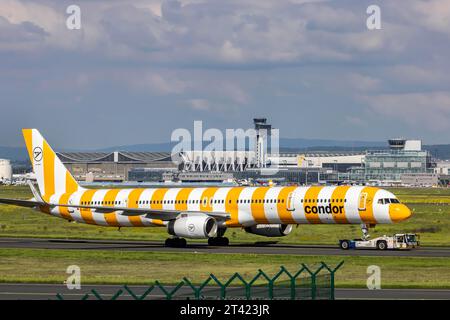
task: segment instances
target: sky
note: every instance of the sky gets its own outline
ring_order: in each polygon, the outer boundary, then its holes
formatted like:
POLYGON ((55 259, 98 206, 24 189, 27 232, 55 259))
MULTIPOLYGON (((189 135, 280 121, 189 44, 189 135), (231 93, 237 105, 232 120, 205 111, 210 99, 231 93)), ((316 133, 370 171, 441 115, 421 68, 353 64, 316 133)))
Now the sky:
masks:
POLYGON ((21 127, 37 127, 51 144, 60 148, 85 149, 132 144, 167 142, 176 128, 193 129, 193 121, 202 120, 204 128, 249 128, 254 117, 267 117, 273 126, 279 128, 281 137, 379 141, 394 137, 422 139, 427 144, 450 143, 450 0, 369 1, 361 0, 317 1, 297 0, 167 0, 0 0, 0 146, 23 146, 21 127), (66 8, 75 4, 81 9, 81 30, 68 30, 66 8), (380 7, 381 30, 369 30, 366 23, 370 15, 366 11, 371 4, 380 7))

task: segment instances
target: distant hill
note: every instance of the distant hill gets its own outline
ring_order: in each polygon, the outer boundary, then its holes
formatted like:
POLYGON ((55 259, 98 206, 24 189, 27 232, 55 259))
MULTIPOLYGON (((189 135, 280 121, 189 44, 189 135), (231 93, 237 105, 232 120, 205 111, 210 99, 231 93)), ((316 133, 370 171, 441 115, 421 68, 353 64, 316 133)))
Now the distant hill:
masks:
POLYGON ((22 147, 1 147, 0 145, 0 159, 8 159, 12 161, 22 161, 28 159, 28 157, 27 152, 25 147, 21 148, 22 147))
POLYGON ((156 143, 154 144, 141 144, 129 145, 115 146, 104 148, 99 149, 93 151, 104 152, 124 151, 131 152, 168 152, 172 150, 172 148, 177 144, 175 143, 156 143))
MULTIPOLYGON (((304 139, 280 138, 280 152, 287 152, 325 151, 364 151, 370 149, 387 149, 387 142, 369 141, 332 140, 314 139, 304 139)), ((135 152, 143 152, 170 151, 176 143, 155 143, 153 144, 143 144, 116 146, 93 150, 83 150, 86 152, 92 151, 103 152, 124 151, 135 152)), ((0 147, 0 158, 9 159, 13 161, 27 161, 28 157, 27 152, 25 147, 0 147)), ((450 144, 442 144, 438 145, 424 145, 423 149, 429 151, 433 157, 441 159, 450 159, 450 144)), ((205 146, 210 143, 204 143, 205 146)), ((75 150, 66 150, 70 152, 75 150)))
POLYGON ((314 149, 326 147, 328 149, 335 147, 340 148, 347 148, 349 151, 353 148, 380 148, 381 146, 385 146, 388 144, 386 142, 374 141, 362 141, 340 140, 311 139, 284 138, 280 138, 280 147, 284 148, 303 149, 314 149))
POLYGON ((423 148, 424 150, 428 150, 433 158, 441 159, 446 160, 450 160, 450 144, 441 144, 437 145, 424 145, 423 148))
MULTIPOLYGON (((337 140, 306 139, 281 138, 280 141, 280 149, 285 150, 291 149, 294 151, 298 150, 330 148, 338 147, 339 148, 345 148, 346 150, 350 150, 354 148, 374 148, 379 148, 384 145, 386 145, 386 142, 357 141, 337 140)), ((160 143, 156 144, 141 144, 120 146, 116 146, 100 149, 98 151, 106 152, 119 151, 141 152, 146 151, 170 151, 178 143, 160 143)), ((207 146, 210 142, 204 142, 202 145, 207 146)))

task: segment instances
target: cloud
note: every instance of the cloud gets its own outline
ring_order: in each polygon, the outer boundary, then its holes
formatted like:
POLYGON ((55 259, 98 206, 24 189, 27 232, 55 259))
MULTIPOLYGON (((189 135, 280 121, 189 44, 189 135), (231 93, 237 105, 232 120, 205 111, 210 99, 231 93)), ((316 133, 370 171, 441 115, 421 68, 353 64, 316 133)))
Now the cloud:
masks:
POLYGON ((0 16, 0 50, 24 50, 26 51, 31 50, 48 37, 49 35, 44 29, 28 21, 17 23, 11 23, 5 18, 0 16))
POLYGON ((406 135, 410 132, 428 139, 448 142, 448 95, 450 91, 450 53, 448 7, 444 0, 378 1, 382 11, 382 30, 369 31, 366 27, 366 7, 374 1, 366 0, 327 1, 291 0, 237 0, 217 1, 195 0, 114 0, 77 0, 82 16, 82 30, 66 29, 66 7, 71 1, 49 0, 1 0, 0 12, 0 105, 7 110, 6 116, 9 120, 0 129, 0 144, 9 143, 10 132, 22 126, 39 124, 50 129, 57 138, 59 130, 78 131, 77 123, 83 122, 85 127, 84 140, 65 135, 74 144, 91 142, 88 130, 106 132, 94 138, 100 146, 108 141, 135 142, 137 136, 164 142, 170 126, 185 127, 200 117, 212 126, 247 127, 255 115, 266 115, 274 125, 282 127, 282 135, 322 138, 363 138, 375 140, 400 130, 406 135), (131 114, 135 115, 131 129, 110 132, 108 123, 120 124, 131 114), (316 130, 318 121, 322 130, 316 130), (74 121, 61 121, 69 117, 74 121))
POLYGON ((210 106, 209 102, 205 99, 191 99, 187 101, 191 108, 197 111, 206 111, 210 110, 210 106))
POLYGON ((214 2, 194 1, 165 1, 160 4, 156 1, 111 1, 81 2, 82 22, 82 31, 70 31, 65 28, 66 14, 50 0, 37 4, 32 1, 6 0, 7 4, 0 12, 0 16, 7 16, 16 23, 28 21, 45 30, 49 36, 46 41, 41 41, 42 49, 50 48, 69 50, 80 53, 90 52, 121 60, 131 58, 158 64, 179 64, 195 66, 249 66, 280 65, 316 61, 337 62, 348 61, 354 58, 364 59, 367 52, 399 50, 403 48, 399 39, 392 40, 400 32, 394 24, 388 31, 368 34, 365 25, 363 7, 355 10, 348 6, 340 8, 327 2, 287 1, 274 2, 258 1, 243 2, 239 1, 214 2))
POLYGON ((367 124, 367 122, 360 118, 355 116, 352 116, 348 115, 350 116, 345 116, 345 120, 351 125, 360 126, 360 127, 368 125, 367 124))
POLYGON ((373 96, 366 96, 365 99, 373 112, 386 117, 390 120, 401 123, 406 123, 411 126, 419 128, 424 127, 429 130, 436 132, 441 132, 450 129, 450 93, 446 92, 432 92, 430 93, 413 93, 391 94, 384 94, 373 96))
POLYGON ((234 46, 229 40, 225 40, 225 41, 220 51, 220 54, 223 60, 227 62, 242 62, 244 59, 242 50, 239 48, 234 46))
POLYGON ((418 23, 422 26, 432 31, 443 33, 450 36, 450 6, 448 0, 439 0, 419 1, 415 0, 417 1, 412 1, 405 5, 404 8, 407 12, 406 16, 411 22, 416 24, 418 23))
POLYGON ((397 65, 389 68, 387 73, 398 81, 402 83, 410 84, 433 85, 450 82, 450 75, 441 68, 438 68, 433 66, 403 65, 397 65))
POLYGON ((351 86, 359 91, 372 91, 377 89, 380 88, 380 80, 376 78, 370 76, 364 75, 357 73, 350 73, 347 78, 349 84, 350 82, 351 86))

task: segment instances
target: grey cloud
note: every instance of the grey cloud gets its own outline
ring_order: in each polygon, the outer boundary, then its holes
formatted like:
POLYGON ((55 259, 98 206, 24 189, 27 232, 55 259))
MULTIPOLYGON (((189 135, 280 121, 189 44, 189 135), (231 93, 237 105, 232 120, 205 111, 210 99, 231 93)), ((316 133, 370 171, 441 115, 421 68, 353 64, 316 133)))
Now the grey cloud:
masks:
POLYGON ((282 128, 281 135, 295 137, 352 139, 357 134, 360 139, 377 140, 393 135, 412 135, 434 141, 445 142, 450 131, 445 122, 450 120, 445 92, 450 92, 450 62, 450 43, 445 29, 446 9, 419 10, 427 1, 412 0, 407 8, 402 1, 378 1, 382 9, 383 30, 370 32, 365 27, 366 7, 374 1, 366 0, 312 1, 272 1, 256 0, 236 1, 164 1, 159 11, 157 1, 137 0, 94 1, 80 0, 83 27, 80 32, 64 29, 65 15, 64 5, 58 0, 28 1, 9 0, 24 9, 12 18, 0 18, 0 49, 0 69, 0 107, 8 120, 0 129, 0 144, 21 144, 20 131, 16 140, 11 140, 11 133, 22 126, 38 126, 58 143, 74 147, 97 146, 166 141, 175 127, 191 127, 193 120, 203 119, 208 127, 248 127, 253 116, 267 116, 274 125, 282 128), (431 110, 432 115, 419 126, 420 120, 429 114, 424 110, 431 110))
POLYGON ((131 49, 147 53, 153 51, 162 50, 168 46, 166 42, 165 35, 168 27, 165 21, 155 15, 149 10, 139 9, 131 5, 119 5, 106 10, 102 13, 101 24, 111 43, 115 45, 122 44, 127 46, 131 49))
POLYGON ((424 126, 429 130, 436 132, 441 132, 450 129, 450 94, 447 92, 428 92, 426 93, 407 93, 383 94, 365 97, 367 103, 371 106, 372 110, 384 116, 393 117, 398 120, 405 121, 410 125, 414 127, 419 126, 424 126))
POLYGON ((44 29, 28 21, 17 24, 11 23, 5 18, 0 16, 0 48, 7 48, 14 45, 24 44, 22 45, 31 44, 35 44, 44 41, 49 35, 44 29))

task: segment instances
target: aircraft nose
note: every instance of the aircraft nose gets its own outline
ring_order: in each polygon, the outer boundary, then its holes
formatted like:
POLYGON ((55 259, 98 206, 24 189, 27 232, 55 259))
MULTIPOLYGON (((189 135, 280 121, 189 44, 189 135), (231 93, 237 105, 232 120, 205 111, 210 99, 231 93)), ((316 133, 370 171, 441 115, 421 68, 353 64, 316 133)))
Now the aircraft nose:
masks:
POLYGON ((409 208, 406 205, 402 204, 390 204, 389 209, 389 214, 392 221, 395 222, 402 221, 407 219, 411 216, 411 212, 409 208))

